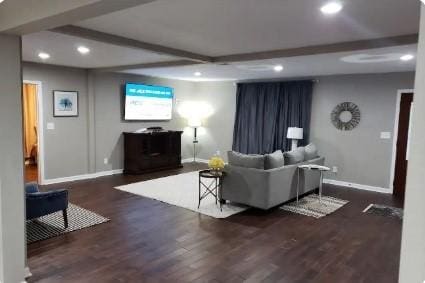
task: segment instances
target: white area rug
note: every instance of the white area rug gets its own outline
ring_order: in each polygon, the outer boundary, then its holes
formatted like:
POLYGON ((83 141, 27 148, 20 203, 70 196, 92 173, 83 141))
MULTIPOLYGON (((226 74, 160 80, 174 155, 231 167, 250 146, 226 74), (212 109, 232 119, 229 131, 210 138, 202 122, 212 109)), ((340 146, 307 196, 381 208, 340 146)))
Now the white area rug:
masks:
MULTIPOLYGON (((206 215, 216 218, 225 218, 248 209, 246 207, 229 203, 223 204, 221 212, 218 204, 215 203, 215 198, 211 195, 208 196, 201 201, 200 209, 198 209, 198 179, 199 173, 197 171, 150 180, 131 184, 117 187, 115 188, 120 190, 160 201, 197 212, 206 215)), ((205 184, 209 184, 209 180, 204 179, 205 184)))
POLYGON ((320 203, 319 201, 319 196, 315 194, 311 194, 313 195, 308 195, 300 199, 298 204, 294 201, 281 207, 281 209, 292 212, 316 218, 320 218, 324 216, 328 215, 334 212, 349 202, 344 200, 327 196, 322 196, 320 203))

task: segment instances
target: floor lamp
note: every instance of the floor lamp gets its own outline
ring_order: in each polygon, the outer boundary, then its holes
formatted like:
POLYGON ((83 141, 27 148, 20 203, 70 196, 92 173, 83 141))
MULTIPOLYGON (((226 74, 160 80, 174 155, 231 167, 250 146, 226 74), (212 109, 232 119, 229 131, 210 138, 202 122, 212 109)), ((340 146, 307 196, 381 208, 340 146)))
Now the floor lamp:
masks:
POLYGON ((196 162, 196 146, 199 142, 197 139, 197 130, 202 124, 200 119, 195 117, 188 119, 188 126, 194 129, 193 144, 193 162, 196 162))

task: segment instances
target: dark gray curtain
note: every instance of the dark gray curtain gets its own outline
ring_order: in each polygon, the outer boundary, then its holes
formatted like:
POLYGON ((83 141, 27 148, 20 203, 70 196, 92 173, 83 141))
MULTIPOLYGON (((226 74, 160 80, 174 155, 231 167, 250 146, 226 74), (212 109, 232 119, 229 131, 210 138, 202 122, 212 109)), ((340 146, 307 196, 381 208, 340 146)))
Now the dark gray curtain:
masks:
POLYGON ((237 97, 236 114, 233 139, 233 150, 243 153, 250 154, 259 154, 270 153, 279 149, 285 151, 289 150, 291 141, 286 138, 288 127, 300 127, 304 129, 304 139, 298 143, 303 146, 309 142, 311 107, 312 97, 313 81, 307 81, 279 82, 255 83, 242 83, 237 85, 237 97))

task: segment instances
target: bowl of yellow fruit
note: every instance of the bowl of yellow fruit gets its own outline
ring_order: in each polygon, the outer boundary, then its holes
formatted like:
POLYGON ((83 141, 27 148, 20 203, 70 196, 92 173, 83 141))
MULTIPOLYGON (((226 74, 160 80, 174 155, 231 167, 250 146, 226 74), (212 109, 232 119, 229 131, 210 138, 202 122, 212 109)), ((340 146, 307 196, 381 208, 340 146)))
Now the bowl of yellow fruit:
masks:
POLYGON ((221 172, 224 168, 225 164, 223 159, 221 157, 217 156, 214 156, 209 160, 208 165, 210 170, 217 172, 221 172))

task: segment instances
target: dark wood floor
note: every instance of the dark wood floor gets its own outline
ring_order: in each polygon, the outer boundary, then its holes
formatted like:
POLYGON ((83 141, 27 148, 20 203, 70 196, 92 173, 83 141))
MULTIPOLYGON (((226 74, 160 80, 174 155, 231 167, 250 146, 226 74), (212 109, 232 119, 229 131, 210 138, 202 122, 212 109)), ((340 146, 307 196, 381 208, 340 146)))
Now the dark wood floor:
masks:
POLYGON ((71 202, 110 218, 110 222, 55 238, 29 245, 28 249, 29 265, 33 274, 28 282, 243 282, 339 282, 383 282, 388 283, 397 282, 401 233, 401 221, 393 218, 365 214, 361 211, 371 203, 400 205, 392 196, 331 186, 325 186, 325 194, 348 200, 351 202, 332 215, 319 219, 294 214, 277 209, 266 212, 253 209, 221 220, 202 215, 180 208, 113 189, 114 186, 199 169, 202 165, 186 165, 181 169, 140 176, 129 176, 119 175, 68 184, 71 202))
POLYGON ((25 181, 28 182, 37 182, 38 180, 38 168, 36 164, 33 164, 29 165, 25 165, 24 171, 25 173, 25 181))

